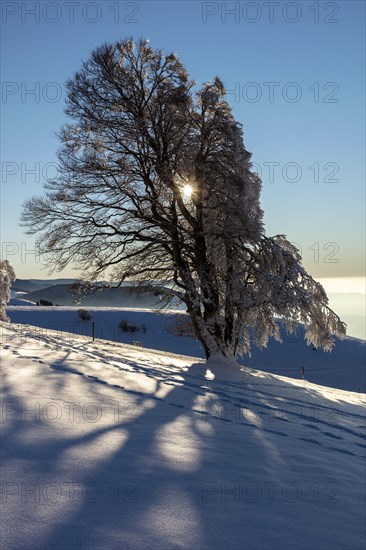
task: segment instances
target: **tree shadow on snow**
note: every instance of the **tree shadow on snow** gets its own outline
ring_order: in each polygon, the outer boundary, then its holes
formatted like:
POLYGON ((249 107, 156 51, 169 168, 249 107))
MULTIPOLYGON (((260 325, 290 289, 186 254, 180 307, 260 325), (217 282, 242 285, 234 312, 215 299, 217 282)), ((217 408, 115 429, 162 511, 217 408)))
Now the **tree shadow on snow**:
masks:
MULTIPOLYGON (((253 542, 257 536, 265 538, 256 516, 267 513, 268 548, 276 537, 276 515, 272 516, 274 501, 258 499, 258 479, 262 479, 261 492, 267 484, 280 481, 286 468, 286 448, 291 418, 274 418, 273 411, 277 407, 270 386, 258 393, 257 382, 250 374, 218 369, 214 380, 206 379, 206 364, 196 363, 179 373, 179 379, 173 376, 157 382, 151 393, 113 387, 113 397, 121 406, 112 422, 96 422, 80 433, 58 435, 56 428, 54 439, 27 440, 27 425, 23 426, 5 453, 5 460, 20 458, 30 462, 35 474, 34 479, 47 489, 36 504, 31 499, 20 504, 24 517, 43 526, 31 541, 24 530, 22 549, 43 550, 176 549, 226 547, 233 550, 244 548, 244 536, 253 542), (47 492, 53 481, 59 483, 58 488, 47 492)), ((106 398, 105 389, 112 389, 110 385, 85 380, 95 401, 106 398)), ((305 407, 308 402, 305 398, 301 412, 303 422, 319 424, 305 407)), ((287 513, 294 513, 292 503, 280 502, 285 508, 287 513)), ((320 444, 309 427, 315 450, 320 444)), ((308 388, 305 395, 315 399, 319 396, 308 388)))

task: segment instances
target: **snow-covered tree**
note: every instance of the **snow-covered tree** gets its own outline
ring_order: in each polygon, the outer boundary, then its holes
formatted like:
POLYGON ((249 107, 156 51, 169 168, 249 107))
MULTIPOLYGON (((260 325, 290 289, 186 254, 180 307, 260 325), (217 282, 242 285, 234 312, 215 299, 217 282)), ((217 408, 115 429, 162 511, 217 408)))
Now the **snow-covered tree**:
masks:
POLYGON ((0 322, 5 322, 9 321, 6 311, 6 306, 9 301, 11 292, 11 287, 12 283, 15 279, 15 273, 13 269, 7 260, 0 260, 0 278, 1 276, 0 285, 0 322))
POLYGON ((145 289, 149 285, 168 300, 177 297, 185 302, 194 330, 208 357, 218 354, 234 358, 238 352, 250 352, 250 339, 264 347, 270 337, 280 338, 276 319, 281 318, 290 332, 301 322, 305 324, 307 341, 330 350, 335 335, 342 336, 346 327, 328 306, 328 299, 322 287, 303 269, 297 249, 282 236, 265 237, 260 202, 261 181, 252 170, 249 153, 244 147, 242 127, 234 118, 225 97, 223 83, 217 78, 196 91, 177 55, 153 50, 144 39, 135 44, 130 38, 122 42, 97 48, 68 83, 66 112, 72 120, 60 130, 59 175, 45 184, 46 196, 33 198, 24 206, 23 219, 29 234, 37 233, 40 252, 48 255, 50 268, 62 269, 71 262, 83 272, 85 283, 76 289, 80 292, 94 291, 93 282, 109 271, 113 281, 133 280, 145 289))

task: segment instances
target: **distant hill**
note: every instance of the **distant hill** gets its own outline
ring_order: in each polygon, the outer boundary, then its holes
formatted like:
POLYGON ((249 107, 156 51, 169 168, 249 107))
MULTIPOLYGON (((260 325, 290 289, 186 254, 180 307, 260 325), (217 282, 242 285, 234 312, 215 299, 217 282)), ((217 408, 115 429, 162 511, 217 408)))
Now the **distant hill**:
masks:
MULTIPOLYGON (((76 306, 73 297, 69 291, 69 286, 77 281, 77 279, 62 278, 58 279, 17 279, 12 286, 12 300, 8 305, 27 305, 42 300, 46 300, 58 305, 67 306, 76 306), (22 303, 18 302, 22 299, 22 303)), ((145 308, 152 309, 161 307, 161 300, 150 291, 146 291, 143 295, 137 293, 133 288, 130 283, 124 282, 120 288, 106 288, 92 295, 85 297, 81 302, 81 306, 110 307, 145 308)), ((181 308, 180 303, 176 302, 169 307, 181 308)), ((99 284, 109 284, 105 281, 99 281, 99 284)))
POLYGON ((45 288, 50 285, 50 284, 49 280, 48 282, 44 281, 44 284, 37 283, 30 280, 26 280, 18 279, 12 283, 12 290, 19 292, 26 292, 24 293, 32 292, 38 290, 42 288, 45 288))
MULTIPOLYGON (((122 287, 120 288, 106 288, 96 293, 86 297, 81 302, 81 306, 120 307, 156 308, 161 306, 161 299, 150 292, 140 296, 132 287, 122 287)), ((25 295, 24 299, 36 302, 42 299, 50 301, 55 305, 75 305, 72 295, 68 292, 69 284, 58 284, 45 288, 36 290, 25 295)))
POLYGON ((25 280, 21 279, 17 279, 13 282, 12 287, 13 291, 28 292, 26 293, 32 292, 50 287, 56 285, 64 284, 69 285, 75 282, 76 279, 64 279, 50 279, 46 280, 38 279, 27 279, 25 280))

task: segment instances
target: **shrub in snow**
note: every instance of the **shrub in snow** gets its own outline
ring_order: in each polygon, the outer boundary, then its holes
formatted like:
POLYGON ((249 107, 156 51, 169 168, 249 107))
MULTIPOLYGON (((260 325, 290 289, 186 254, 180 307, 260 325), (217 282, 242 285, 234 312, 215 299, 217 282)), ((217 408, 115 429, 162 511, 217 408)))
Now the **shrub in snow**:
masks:
POLYGON ((190 317, 183 315, 178 315, 166 326, 167 332, 175 336, 184 336, 191 337, 195 338, 195 334, 190 317))
POLYGON ((8 317, 5 309, 8 302, 9 302, 11 291, 11 286, 12 282, 16 279, 15 273, 13 269, 7 260, 0 260, 0 321, 7 322, 9 321, 9 317, 8 317))
POLYGON ((87 321, 91 320, 92 316, 87 310, 83 309, 79 309, 78 312, 78 314, 79 318, 83 320, 83 321, 87 321))
POLYGON ((130 332, 132 333, 137 331, 139 327, 132 323, 130 323, 126 320, 125 319, 120 322, 119 327, 122 332, 130 332))
POLYGON ((41 306, 53 306, 53 303, 50 301, 44 299, 40 299, 40 301, 39 302, 41 306))

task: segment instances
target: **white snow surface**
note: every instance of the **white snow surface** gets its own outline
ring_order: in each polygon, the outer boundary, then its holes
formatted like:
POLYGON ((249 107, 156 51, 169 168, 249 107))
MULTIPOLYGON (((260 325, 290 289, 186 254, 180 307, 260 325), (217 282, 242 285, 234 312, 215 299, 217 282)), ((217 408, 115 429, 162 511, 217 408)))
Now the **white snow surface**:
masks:
POLYGON ((100 340, 49 330, 44 334, 32 327, 7 324, 2 327, 2 515, 1 550, 82 550, 150 549, 307 550, 361 550, 365 544, 365 425, 364 394, 321 386, 305 381, 267 373, 213 359, 206 365, 202 359, 100 340))
MULTIPOLYGON (((36 327, 38 335, 47 335, 50 330, 56 330, 61 334, 69 331, 71 340, 74 333, 92 337, 92 321, 95 326, 95 338, 131 344, 135 340, 147 348, 204 358, 204 352, 200 343, 192 337, 175 336, 169 329, 175 320, 185 314, 172 310, 161 312, 149 309, 112 308, 108 307, 86 308, 92 316, 91 321, 82 321, 78 316, 79 307, 62 306, 54 307, 9 306, 6 311, 12 322, 36 327), (121 320, 125 320, 138 328, 136 332, 122 332, 119 327, 121 320)), ((301 367, 305 368, 305 378, 310 382, 344 390, 366 392, 366 376, 365 359, 366 341, 355 338, 348 338, 338 342, 330 353, 320 350, 314 351, 312 346, 307 346, 304 336, 304 330, 301 326, 297 335, 288 335, 281 326, 282 344, 271 339, 267 347, 262 350, 253 347, 252 357, 245 356, 237 360, 240 364, 271 373, 301 379, 301 367)))

